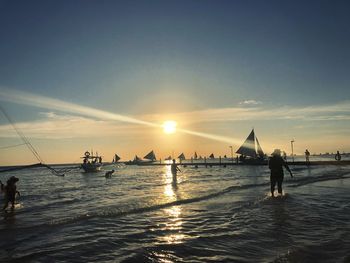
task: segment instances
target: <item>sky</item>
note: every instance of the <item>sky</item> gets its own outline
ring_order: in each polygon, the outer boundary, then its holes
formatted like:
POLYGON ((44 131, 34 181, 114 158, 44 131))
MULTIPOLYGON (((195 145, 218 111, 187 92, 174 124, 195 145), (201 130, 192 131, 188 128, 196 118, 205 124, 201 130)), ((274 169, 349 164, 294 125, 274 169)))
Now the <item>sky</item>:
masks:
MULTIPOLYGON (((230 146, 237 150, 253 127, 264 151, 269 154, 277 147, 290 154, 290 141, 294 139, 295 153, 302 154, 307 147, 311 153, 343 151, 350 151, 349 131, 350 127, 350 3, 346 1, 165 1, 32 1, 0 0, 0 105, 47 163, 76 163, 87 149, 97 151, 109 162, 115 152, 125 160, 133 159, 134 155, 144 156, 153 149, 159 159, 183 152, 189 157, 196 151, 200 155, 230 155, 230 146), (173 134, 164 134, 161 125, 166 120, 176 120, 178 131, 173 134)), ((0 113, 0 165, 25 164, 37 161, 23 144, 21 140, 4 115, 0 113)))

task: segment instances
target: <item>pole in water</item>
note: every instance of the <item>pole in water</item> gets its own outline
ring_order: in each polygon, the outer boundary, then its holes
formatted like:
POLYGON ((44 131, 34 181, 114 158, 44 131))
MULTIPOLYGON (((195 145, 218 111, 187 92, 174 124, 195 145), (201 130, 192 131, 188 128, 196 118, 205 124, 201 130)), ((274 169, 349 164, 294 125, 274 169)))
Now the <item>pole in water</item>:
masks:
POLYGON ((292 160, 294 164, 294 153, 293 144, 295 141, 293 140, 295 139, 291 140, 291 144, 292 156, 292 160))

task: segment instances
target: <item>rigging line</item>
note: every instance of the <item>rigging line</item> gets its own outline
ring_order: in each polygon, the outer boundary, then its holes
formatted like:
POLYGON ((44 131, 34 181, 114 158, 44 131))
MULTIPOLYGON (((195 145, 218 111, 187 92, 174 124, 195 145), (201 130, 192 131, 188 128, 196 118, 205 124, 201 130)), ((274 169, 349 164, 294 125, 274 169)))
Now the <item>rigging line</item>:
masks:
POLYGON ((60 171, 53 168, 45 164, 44 163, 43 159, 41 158, 39 154, 34 147, 26 137, 20 129, 18 129, 10 117, 2 107, 0 105, 0 110, 7 119, 24 143, 29 149, 35 157, 39 162, 39 165, 43 166, 47 168, 54 174, 60 176, 64 176, 64 174, 61 174, 60 171))
POLYGON ((13 122, 10 117, 2 107, 0 105, 0 110, 7 119, 14 129, 19 136, 22 140, 27 146, 32 153, 40 163, 43 163, 43 161, 39 154, 38 153, 29 141, 21 131, 17 128, 13 122))
POLYGON ((26 144, 27 143, 23 143, 19 144, 13 145, 8 146, 0 147, 0 149, 5 149, 15 147, 21 146, 26 144))

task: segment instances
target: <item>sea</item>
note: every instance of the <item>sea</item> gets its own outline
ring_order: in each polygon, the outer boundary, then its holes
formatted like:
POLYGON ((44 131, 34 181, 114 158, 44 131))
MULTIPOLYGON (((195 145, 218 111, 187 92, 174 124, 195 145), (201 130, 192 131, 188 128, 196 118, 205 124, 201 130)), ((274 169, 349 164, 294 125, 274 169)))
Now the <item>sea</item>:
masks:
MULTIPOLYGON (((99 173, 83 173, 79 168, 66 172, 64 177, 54 175, 48 169, 38 168, 0 174, 0 179, 4 182, 12 175, 20 179, 17 185, 21 195, 14 211, 0 212, 0 262, 275 262, 350 262, 350 166, 343 165, 291 166, 294 179, 286 171, 282 197, 274 198, 270 197, 269 170, 267 166, 198 166, 178 166, 181 170, 174 181, 169 166, 140 166, 108 165, 99 173), (104 172, 115 169, 113 176, 107 179, 104 172)), ((58 169, 66 168, 60 165, 58 169)))

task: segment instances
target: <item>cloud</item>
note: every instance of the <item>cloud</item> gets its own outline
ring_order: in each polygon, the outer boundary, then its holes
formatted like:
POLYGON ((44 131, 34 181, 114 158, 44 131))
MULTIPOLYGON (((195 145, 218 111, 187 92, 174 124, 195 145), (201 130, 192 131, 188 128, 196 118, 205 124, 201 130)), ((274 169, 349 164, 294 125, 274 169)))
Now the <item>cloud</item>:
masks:
MULTIPOLYGON (((348 121, 350 118, 350 100, 330 105, 317 105, 305 107, 294 107, 288 106, 272 108, 264 107, 238 107, 220 108, 206 109, 197 111, 183 112, 171 114, 174 116, 185 124, 207 122, 228 122, 243 121, 286 120, 313 121, 348 121)), ((151 121, 157 121, 164 120, 164 114, 153 114, 151 115, 145 115, 141 118, 151 121)))
POLYGON ((160 127, 161 125, 126 116, 109 112, 88 107, 63 101, 56 99, 28 93, 20 91, 7 89, 5 88, 0 88, 0 98, 1 100, 19 104, 32 106, 40 108, 49 109, 64 112, 78 114, 84 116, 92 117, 104 120, 111 120, 130 123, 143 125, 155 127, 160 127))
MULTIPOLYGON (((27 137, 33 138, 50 139, 88 138, 97 138, 102 136, 106 137, 111 136, 117 136, 135 134, 140 134, 140 129, 134 125, 119 123, 112 121, 101 120, 73 115, 64 115, 53 112, 40 112, 41 118, 33 122, 20 122, 15 124, 17 128, 18 128, 25 133, 27 137)), ((13 128, 10 124, 0 126, 0 137, 14 137, 14 138, 18 137, 13 128)))
POLYGON ((246 100, 239 102, 239 105, 258 105, 263 103, 261 101, 251 100, 246 100))
MULTIPOLYGON (((170 114, 161 114, 143 115, 136 117, 125 116, 51 98, 26 93, 19 91, 0 89, 0 100, 43 108, 51 111, 41 113, 42 118, 33 122, 27 122, 17 123, 17 126, 22 130, 30 137, 51 138, 65 138, 88 137, 100 136, 101 132, 105 136, 115 136, 118 134, 128 134, 132 132, 136 134, 141 130, 134 124, 157 128, 162 128, 161 124, 164 120, 169 119, 167 116, 174 116, 180 123, 178 131, 184 133, 200 137, 232 144, 238 144, 242 141, 231 137, 226 137, 219 134, 211 134, 184 129, 185 125, 190 123, 215 122, 221 121, 223 122, 277 120, 325 121, 348 121, 350 117, 350 101, 344 101, 339 103, 328 105, 315 105, 301 108, 288 106, 272 108, 264 107, 262 105, 251 107, 237 107, 213 108, 196 111, 182 112, 170 114), (67 113, 66 115, 54 113, 57 112, 63 112, 67 113)), ((2 125, 0 128, 1 137, 10 136, 9 132, 13 133, 12 127, 8 125, 2 125)))

